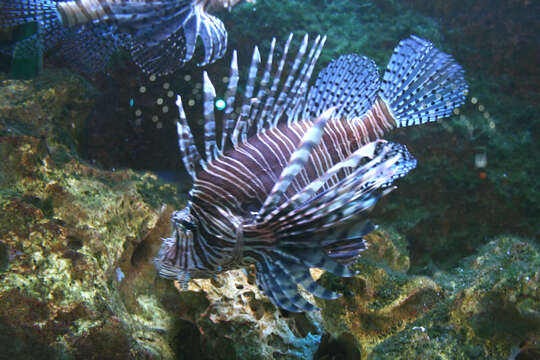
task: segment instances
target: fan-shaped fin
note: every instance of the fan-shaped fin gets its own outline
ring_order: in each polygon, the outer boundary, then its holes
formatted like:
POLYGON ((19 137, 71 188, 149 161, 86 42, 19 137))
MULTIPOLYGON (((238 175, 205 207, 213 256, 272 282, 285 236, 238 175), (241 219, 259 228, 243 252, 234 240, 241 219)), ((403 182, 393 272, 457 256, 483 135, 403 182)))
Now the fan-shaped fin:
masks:
POLYGON ((438 120, 451 115, 454 108, 464 103, 468 88, 464 78, 464 71, 454 60, 451 56, 437 49, 429 42, 415 36, 401 41, 395 49, 383 78, 380 95, 389 107, 396 120, 397 127, 415 125, 438 120))
POLYGON ((315 85, 310 89, 306 104, 303 110, 303 117, 307 119, 318 116, 330 107, 336 107, 335 116, 340 116, 350 120, 361 117, 372 105, 376 100, 379 87, 379 77, 376 64, 370 59, 366 57, 353 54, 339 57, 338 59, 334 60, 323 70, 319 74, 315 85))

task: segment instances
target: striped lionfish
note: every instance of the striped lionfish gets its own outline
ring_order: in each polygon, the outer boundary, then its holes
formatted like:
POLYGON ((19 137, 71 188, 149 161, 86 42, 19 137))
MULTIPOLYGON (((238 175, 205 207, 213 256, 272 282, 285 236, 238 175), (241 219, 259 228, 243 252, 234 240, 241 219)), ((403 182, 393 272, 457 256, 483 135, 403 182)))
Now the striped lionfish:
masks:
POLYGON ((38 33, 34 36, 21 42, 15 47, 14 56, 23 57, 36 46, 51 48, 60 43, 60 51, 72 65, 84 71, 96 72, 105 66, 111 54, 120 47, 127 49, 134 60, 144 71, 158 75, 170 73, 176 70, 192 59, 198 37, 202 40, 206 52, 200 66, 216 61, 224 55, 227 47, 227 33, 223 24, 219 19, 209 14, 208 10, 233 7, 239 0, 160 0, 156 1, 138 0, 70 0, 66 1, 46 0, 0 0, 0 29, 31 22, 37 22, 39 26, 38 33))
POLYGON ((400 42, 394 51, 381 83, 375 62, 363 56, 346 54, 331 62, 319 75, 314 85, 308 89, 308 82, 326 39, 318 36, 310 47, 306 35, 293 61, 286 60, 292 35, 285 44, 280 61, 274 64, 275 38, 263 71, 259 74, 261 59, 258 49, 254 50, 243 99, 236 104, 237 85, 239 80, 236 51, 232 56, 221 135, 217 136, 214 110, 215 90, 205 71, 203 75, 204 105, 204 159, 198 151, 186 119, 180 96, 176 99, 180 114, 177 129, 183 162, 193 181, 186 208, 172 214, 173 235, 164 239, 155 262, 160 275, 178 281, 185 289, 190 278, 208 277, 222 271, 255 264, 258 286, 277 306, 293 312, 315 310, 314 306, 300 295, 297 284, 319 298, 332 299, 340 296, 316 283, 310 275, 310 267, 322 268, 342 278, 355 275, 348 267, 366 247, 363 237, 375 228, 369 221, 358 218, 371 209, 378 200, 393 189, 392 182, 415 168, 416 162, 404 146, 381 140, 385 132, 394 128, 426 123, 449 116, 455 108, 464 102, 467 88, 462 68, 448 55, 435 48, 430 42, 414 36, 400 42), (292 63, 289 70, 284 71, 286 63, 292 63))

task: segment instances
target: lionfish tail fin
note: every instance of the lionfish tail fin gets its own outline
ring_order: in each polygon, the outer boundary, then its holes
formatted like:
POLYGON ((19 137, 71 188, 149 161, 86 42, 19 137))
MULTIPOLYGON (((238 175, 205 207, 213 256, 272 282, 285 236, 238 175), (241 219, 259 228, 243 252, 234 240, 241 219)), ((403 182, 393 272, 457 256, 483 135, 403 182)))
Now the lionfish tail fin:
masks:
POLYGON ((53 0, 2 0, 0 3, 0 28, 4 28, 34 22, 39 23, 41 27, 48 28, 57 28, 61 23, 56 7, 57 3, 53 0))
POLYGON ((468 89, 463 70, 451 56, 437 49, 429 42, 413 35, 409 38, 401 41, 394 50, 384 75, 380 92, 380 97, 388 106, 396 122, 397 127, 410 126, 435 121, 450 116, 455 108, 464 103, 468 89))
POLYGON ((379 87, 379 77, 376 64, 370 59, 364 56, 354 54, 341 56, 337 59, 332 61, 328 66, 319 73, 317 80, 314 86, 310 88, 306 103, 302 111, 304 120, 319 116, 330 107, 337 107, 334 116, 344 117, 348 120, 360 118, 372 105, 376 100, 379 87))

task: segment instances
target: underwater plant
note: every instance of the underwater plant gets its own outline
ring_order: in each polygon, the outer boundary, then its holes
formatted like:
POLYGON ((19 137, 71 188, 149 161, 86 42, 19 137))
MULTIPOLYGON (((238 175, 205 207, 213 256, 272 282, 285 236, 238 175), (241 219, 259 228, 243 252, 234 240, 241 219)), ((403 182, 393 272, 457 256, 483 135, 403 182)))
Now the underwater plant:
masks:
POLYGON ((315 310, 298 292, 298 284, 319 298, 333 299, 339 296, 317 284, 310 275, 310 267, 318 267, 343 277, 355 275, 347 268, 367 245, 362 237, 376 228, 367 220, 358 217, 369 211, 380 198, 393 190, 392 183, 415 167, 416 162, 404 146, 379 139, 392 128, 421 124, 447 117, 464 101, 467 89, 462 68, 448 55, 435 48, 431 43, 416 36, 401 41, 395 49, 381 83, 374 61, 358 55, 341 56, 320 73, 314 86, 308 89, 308 82, 326 39, 318 36, 308 51, 308 38, 306 34, 288 72, 284 72, 292 34, 283 48, 281 58, 275 67, 273 56, 276 42, 274 38, 262 75, 257 76, 261 62, 259 51, 255 46, 243 99, 236 103, 239 75, 236 51, 232 56, 223 123, 218 137, 214 111, 216 92, 206 72, 204 76, 204 158, 198 151, 179 96, 177 100, 180 116, 177 126, 180 149, 185 166, 193 181, 187 207, 172 214, 173 234, 163 241, 155 263, 160 275, 178 281, 186 289, 189 279, 209 277, 223 271, 255 263, 258 285, 275 305, 293 312, 315 310))
POLYGON ((207 12, 211 10, 230 8, 240 0, 168 0, 147 2, 138 0, 124 1, 106 0, 94 1, 16 0, 1 0, 0 5, 0 29, 37 21, 39 28, 36 34, 19 42, 13 52, 15 56, 23 57, 29 53, 33 53, 36 47, 49 49, 60 43, 60 51, 72 66, 84 71, 93 72, 101 70, 106 64, 113 52, 120 48, 126 48, 140 68, 147 72, 158 75, 170 73, 180 68, 193 57, 198 37, 202 40, 205 51, 204 59, 198 64, 202 66, 211 63, 224 56, 227 46, 227 32, 221 20, 207 12))

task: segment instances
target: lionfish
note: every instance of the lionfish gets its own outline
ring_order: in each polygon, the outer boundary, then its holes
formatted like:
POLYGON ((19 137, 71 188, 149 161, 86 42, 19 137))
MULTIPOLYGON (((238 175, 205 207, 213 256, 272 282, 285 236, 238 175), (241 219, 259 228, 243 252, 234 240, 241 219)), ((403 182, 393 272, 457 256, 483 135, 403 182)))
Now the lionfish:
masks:
POLYGON ((45 0, 0 0, 0 29, 32 22, 38 22, 38 33, 16 45, 13 54, 22 58, 36 47, 49 49, 60 43, 59 50, 72 66, 88 72, 94 72, 102 69, 114 51, 120 47, 127 49, 135 62, 145 71, 157 75, 161 75, 173 72, 192 59, 195 51, 197 39, 201 38, 205 51, 204 59, 198 64, 202 66, 211 63, 224 56, 227 45, 227 32, 221 20, 209 14, 208 10, 233 7, 239 0, 160 0, 156 1, 134 0, 71 0, 67 1, 45 0))
POLYGON ((379 199, 395 188, 391 184, 415 167, 416 161, 403 145, 380 139, 390 129, 435 121, 451 115, 453 110, 464 102, 467 91, 463 70, 451 56, 436 49, 430 42, 414 36, 400 42, 394 51, 381 82, 374 61, 355 54, 339 57, 322 70, 313 86, 308 88, 309 80, 326 39, 318 36, 310 47, 306 34, 293 61, 287 59, 292 33, 282 51, 281 59, 274 64, 275 38, 272 42, 266 64, 262 66, 259 50, 255 46, 243 98, 236 102, 239 75, 236 50, 232 55, 223 124, 217 129, 214 110, 215 89, 206 72, 203 76, 204 102, 204 157, 198 151, 183 109, 181 97, 177 97, 179 116, 177 128, 183 162, 193 181, 186 208, 172 214, 172 236, 164 238, 155 263, 161 277, 178 280, 185 290, 190 279, 210 277, 219 272, 255 264, 257 284, 276 306, 294 312, 315 310, 314 306, 299 293, 298 284, 313 295, 325 299, 334 299, 341 295, 318 285, 310 275, 310 268, 321 268, 343 278, 355 275, 348 267, 367 246, 363 237, 376 227, 359 216, 369 211, 379 199))

